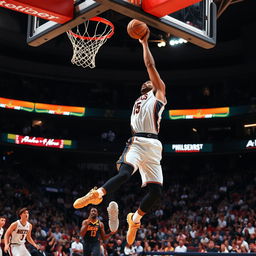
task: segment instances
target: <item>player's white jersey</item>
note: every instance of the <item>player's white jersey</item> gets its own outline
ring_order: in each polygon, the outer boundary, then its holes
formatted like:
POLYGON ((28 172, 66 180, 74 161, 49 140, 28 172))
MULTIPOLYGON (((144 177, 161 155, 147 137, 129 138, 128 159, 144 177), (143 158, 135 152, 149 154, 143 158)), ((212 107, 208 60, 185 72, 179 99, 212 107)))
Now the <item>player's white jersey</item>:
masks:
POLYGON ((158 134, 160 126, 161 116, 163 111, 166 104, 166 103, 162 102, 155 97, 153 90, 152 90, 138 98, 135 102, 131 116, 131 127, 133 132, 136 133, 149 133, 158 134))
POLYGON ((1 238, 4 232, 4 229, 2 228, 0 228, 0 240, 1 242, 1 238))
POLYGON ((12 244, 24 244, 26 242, 26 238, 29 231, 30 225, 31 224, 27 221, 24 227, 20 221, 21 220, 18 220, 16 229, 12 232, 10 240, 11 245, 12 244))

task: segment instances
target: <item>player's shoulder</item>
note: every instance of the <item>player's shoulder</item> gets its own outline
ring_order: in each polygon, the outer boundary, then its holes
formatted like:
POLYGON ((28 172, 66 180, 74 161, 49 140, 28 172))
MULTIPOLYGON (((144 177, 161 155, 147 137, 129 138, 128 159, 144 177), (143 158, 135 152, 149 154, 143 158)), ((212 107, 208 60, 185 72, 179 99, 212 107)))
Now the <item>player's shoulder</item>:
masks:
POLYGON ((90 219, 85 219, 82 221, 82 225, 89 224, 90 223, 90 219))
POLYGON ((15 227, 16 229, 19 223, 19 220, 12 222, 10 226, 9 225, 9 229, 13 229, 14 231, 15 227))

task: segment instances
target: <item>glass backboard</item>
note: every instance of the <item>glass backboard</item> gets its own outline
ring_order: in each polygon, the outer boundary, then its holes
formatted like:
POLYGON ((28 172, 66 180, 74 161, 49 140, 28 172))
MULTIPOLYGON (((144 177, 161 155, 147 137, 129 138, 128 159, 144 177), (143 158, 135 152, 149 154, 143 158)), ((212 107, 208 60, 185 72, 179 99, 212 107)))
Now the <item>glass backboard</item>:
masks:
POLYGON ((85 20, 105 13, 112 10, 128 17, 138 19, 159 30, 176 37, 182 38, 194 44, 207 49, 215 46, 216 42, 216 6, 213 0, 203 0, 193 5, 161 18, 158 18, 148 13, 144 12, 141 8, 123 0, 75 0, 75 12, 74 19, 64 24, 59 24, 55 22, 44 20, 40 18, 29 15, 28 24, 27 41, 30 46, 39 46, 50 40, 82 23, 85 20))

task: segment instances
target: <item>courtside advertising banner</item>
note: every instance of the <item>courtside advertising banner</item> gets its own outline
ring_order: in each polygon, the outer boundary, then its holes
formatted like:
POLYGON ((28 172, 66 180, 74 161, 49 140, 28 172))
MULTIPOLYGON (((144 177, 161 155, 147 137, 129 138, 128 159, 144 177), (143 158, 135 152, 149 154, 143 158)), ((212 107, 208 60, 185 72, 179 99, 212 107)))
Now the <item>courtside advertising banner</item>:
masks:
POLYGON ((173 120, 182 119, 198 119, 207 118, 224 117, 228 117, 230 112, 230 111, 229 107, 224 107, 220 108, 216 108, 200 109, 191 109, 173 110, 169 110, 169 118, 173 120))
POLYGON ((42 0, 44 1, 36 0, 0 0, 0 7, 2 7, 16 11, 26 14, 39 17, 40 18, 52 21, 59 23, 64 23, 72 19, 73 17, 74 4, 73 0, 42 0))
POLYGON ((0 108, 12 109, 16 110, 20 110, 32 112, 42 113, 60 115, 72 116, 83 117, 85 114, 85 109, 84 107, 70 106, 57 105, 40 103, 36 103, 30 102, 11 99, 5 98, 1 98, 0 96, 0 108))
POLYGON ((7 142, 12 143, 19 145, 23 145, 40 147, 57 148, 61 149, 68 148, 72 148, 74 147, 73 143, 74 144, 72 140, 56 139, 47 138, 30 136, 25 136, 14 134, 3 134, 2 137, 3 140, 7 142))
POLYGON ((12 99, 2 98, 0 96, 0 108, 12 109, 17 110, 21 110, 31 112, 35 111, 34 110, 34 103, 32 102, 16 100, 12 99))
POLYGON ((212 152, 212 144, 207 143, 198 143, 194 144, 186 143, 181 143, 177 144, 168 144, 164 145, 164 150, 165 152, 178 153, 191 153, 208 152, 212 152))

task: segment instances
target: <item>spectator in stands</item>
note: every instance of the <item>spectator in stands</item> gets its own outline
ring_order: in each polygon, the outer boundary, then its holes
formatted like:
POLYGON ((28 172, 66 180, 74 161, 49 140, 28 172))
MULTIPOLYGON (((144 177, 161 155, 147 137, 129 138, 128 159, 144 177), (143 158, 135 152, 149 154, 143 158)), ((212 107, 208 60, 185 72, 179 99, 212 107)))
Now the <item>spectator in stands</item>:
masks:
POLYGON ((123 256, 124 254, 124 248, 123 243, 121 239, 117 239, 116 242, 115 246, 114 247, 114 256, 120 256, 118 255, 123 256))
POLYGON ((54 230, 53 234, 57 242, 61 239, 62 235, 61 230, 60 232, 60 227, 58 226, 56 226, 55 231, 54 230))
POLYGON ((151 247, 148 242, 147 239, 144 243, 144 252, 151 252, 152 251, 151 247))
POLYGON ((67 256, 70 256, 72 252, 71 249, 71 243, 69 242, 65 242, 64 246, 63 247, 63 252, 65 252, 67 256))
POLYGON ((42 241, 46 240, 47 234, 41 227, 42 226, 37 226, 36 229, 35 233, 35 237, 37 240, 41 240, 42 241))
POLYGON ((244 240, 244 236, 242 235, 238 235, 236 238, 236 245, 238 245, 241 250, 246 252, 250 252, 248 243, 246 243, 248 242, 244 240))
POLYGON ((73 241, 71 245, 71 249, 72 253, 71 256, 82 256, 83 254, 83 245, 80 241, 80 237, 78 236, 76 236, 75 239, 74 243, 73 241))
POLYGON ((217 221, 218 221, 218 227, 220 230, 224 230, 226 228, 227 224, 226 219, 225 221, 225 216, 222 214, 220 214, 220 215, 217 221))
POLYGON ((174 248, 169 241, 168 241, 165 247, 164 248, 164 252, 169 252, 174 251, 174 248))
POLYGON ((141 252, 143 252, 143 248, 141 244, 141 242, 142 241, 138 240, 136 241, 135 242, 135 246, 134 246, 136 254, 139 255, 140 255, 141 252))
POLYGON ((218 250, 215 245, 215 242, 213 240, 209 240, 207 248, 206 247, 207 252, 218 252, 218 250))
POLYGON ((176 246, 174 251, 177 252, 187 252, 187 248, 184 244, 184 240, 182 239, 180 239, 178 243, 178 246, 176 246))
POLYGON ((135 247, 132 245, 126 244, 125 248, 124 249, 124 254, 127 255, 132 256, 136 256, 136 254, 135 247))
POLYGON ((46 246, 43 244, 38 245, 40 246, 39 249, 40 254, 41 252, 41 256, 48 256, 52 255, 48 253, 46 251, 46 246))
POLYGON ((3 241, 2 237, 4 233, 3 225, 4 226, 6 222, 6 217, 2 216, 0 216, 0 256, 2 256, 2 251, 1 244, 3 241))
POLYGON ((206 233, 203 233, 200 240, 200 243, 206 247, 207 243, 208 245, 209 239, 207 237, 206 233))
POLYGON ((219 250, 220 253, 227 253, 230 251, 228 249, 224 243, 222 243, 219 250))
POLYGON ((255 234, 255 227, 251 224, 253 223, 249 222, 248 223, 244 229, 243 230, 242 232, 244 235, 247 230, 249 234, 250 235, 255 234))
POLYGON ((46 248, 46 253, 53 253, 55 247, 57 243, 53 234, 50 228, 49 231, 48 230, 46 241, 47 241, 46 248))
POLYGON ((204 244, 200 243, 199 242, 198 248, 198 252, 203 253, 207 252, 204 244))
POLYGON ((59 244, 56 246, 56 248, 53 253, 54 256, 67 256, 65 252, 63 250, 63 245, 59 244))

